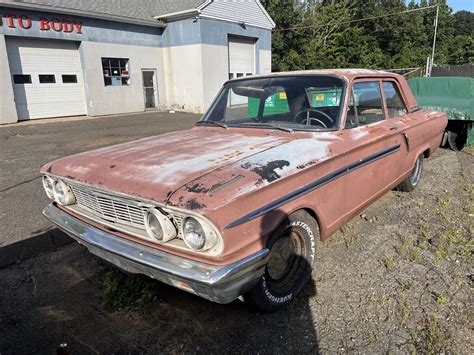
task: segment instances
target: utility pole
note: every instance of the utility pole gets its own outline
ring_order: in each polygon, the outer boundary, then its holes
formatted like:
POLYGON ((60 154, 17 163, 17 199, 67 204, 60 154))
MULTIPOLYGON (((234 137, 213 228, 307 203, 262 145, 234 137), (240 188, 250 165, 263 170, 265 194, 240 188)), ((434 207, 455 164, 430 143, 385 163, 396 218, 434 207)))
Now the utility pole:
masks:
POLYGON ((437 34, 438 23, 439 13, 439 5, 437 5, 436 10, 436 16, 434 24, 434 36, 433 40, 432 53, 430 61, 429 70, 429 75, 427 76, 431 77, 433 65, 434 63, 435 53, 437 34))

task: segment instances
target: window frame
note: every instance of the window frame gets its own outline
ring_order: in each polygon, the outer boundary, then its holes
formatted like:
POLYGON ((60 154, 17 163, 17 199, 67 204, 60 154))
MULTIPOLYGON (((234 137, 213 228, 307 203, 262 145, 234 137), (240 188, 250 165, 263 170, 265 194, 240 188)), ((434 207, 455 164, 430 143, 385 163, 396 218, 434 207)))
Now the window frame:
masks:
POLYGON ((398 82, 398 81, 392 78, 385 78, 380 80, 380 84, 382 92, 384 108, 386 112, 386 117, 387 120, 396 119, 404 116, 408 114, 409 112, 408 107, 406 103, 404 95, 403 96, 402 91, 398 82), (385 82, 390 82, 394 84, 397 92, 399 95, 406 112, 405 115, 390 117, 389 114, 387 103, 383 86, 384 81, 385 82))
POLYGON ((347 101, 345 107, 345 113, 344 122, 342 122, 341 129, 346 130, 362 127, 359 122, 358 116, 356 113, 357 121, 357 125, 350 127, 346 128, 347 116, 348 111, 350 102, 350 98, 353 94, 354 85, 359 83, 370 82, 377 82, 378 84, 381 100, 381 106, 384 119, 382 120, 365 125, 363 126, 371 126, 379 124, 388 121, 388 116, 382 82, 383 79, 379 77, 374 77, 372 78, 368 77, 366 78, 358 78, 353 80, 350 85, 348 89, 349 91, 347 97, 347 101))
POLYGON ((130 63, 130 58, 120 57, 100 57, 101 63, 102 74, 104 85, 104 87, 127 87, 131 86, 130 63), (111 60, 119 60, 119 70, 122 71, 122 68, 120 64, 120 60, 126 61, 126 64, 123 70, 126 70, 128 75, 124 76, 120 72, 120 75, 111 75, 112 71, 111 60), (121 82, 121 85, 111 85, 113 84, 108 85, 106 82, 106 78, 120 78, 121 82), (108 60, 108 68, 104 68, 104 60, 108 60), (105 70, 109 70, 109 75, 105 75, 105 70), (126 79, 126 83, 125 85, 123 79, 126 79))

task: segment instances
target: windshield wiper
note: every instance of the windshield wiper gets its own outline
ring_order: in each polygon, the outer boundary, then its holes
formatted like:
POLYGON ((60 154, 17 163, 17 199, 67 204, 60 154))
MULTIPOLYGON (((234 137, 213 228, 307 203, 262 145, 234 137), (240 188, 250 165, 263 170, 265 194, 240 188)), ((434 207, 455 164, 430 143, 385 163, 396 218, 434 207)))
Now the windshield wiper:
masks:
POLYGON ((225 123, 217 121, 199 121, 195 124, 198 125, 207 125, 212 124, 223 128, 228 129, 228 125, 225 123))
POLYGON ((284 131, 289 133, 293 133, 294 131, 293 129, 277 125, 268 123, 241 123, 244 125, 252 126, 257 127, 262 126, 266 127, 273 128, 284 131))

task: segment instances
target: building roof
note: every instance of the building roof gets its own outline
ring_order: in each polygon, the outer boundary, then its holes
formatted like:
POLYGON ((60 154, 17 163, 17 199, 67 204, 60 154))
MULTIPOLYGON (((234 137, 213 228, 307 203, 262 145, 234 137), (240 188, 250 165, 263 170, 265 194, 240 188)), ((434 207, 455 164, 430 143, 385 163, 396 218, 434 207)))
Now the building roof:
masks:
MULTIPOLYGON (((246 22, 243 17, 248 18, 249 14, 262 11, 261 15, 267 19, 262 22, 256 21, 255 25, 273 28, 274 24, 270 17, 258 0, 246 0, 250 5, 244 8, 240 5, 229 1, 215 0, 96 0, 6 0, 4 1, 0 0, 0 5, 11 7, 34 9, 57 13, 61 13, 85 16, 90 17, 107 19, 122 22, 136 23, 155 26, 163 26, 163 21, 185 17, 195 16, 201 14, 201 10, 209 5, 210 9, 215 8, 217 12, 226 15, 220 19, 227 20, 233 20, 228 17, 236 17, 234 22, 246 22), (239 10, 244 12, 246 8, 245 16, 239 15, 239 10)), ((249 17, 253 19, 254 15, 249 17)))
POLYGON ((158 23, 153 17, 189 10, 196 9, 201 5, 207 1, 203 0, 101 0, 99 1, 85 0, 11 0, 9 1, 0 1, 0 5, 3 5, 11 7, 32 8, 51 12, 79 14, 86 16, 114 19, 118 21, 143 23, 157 25, 158 23))

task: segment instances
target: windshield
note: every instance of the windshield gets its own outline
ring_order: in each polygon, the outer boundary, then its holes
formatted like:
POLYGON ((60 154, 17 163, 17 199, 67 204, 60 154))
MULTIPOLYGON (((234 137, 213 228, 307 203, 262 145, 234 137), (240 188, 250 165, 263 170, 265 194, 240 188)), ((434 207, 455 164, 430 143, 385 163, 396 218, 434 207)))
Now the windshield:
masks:
POLYGON ((305 76, 258 78, 233 81, 226 83, 210 109, 199 123, 204 124, 219 124, 225 127, 233 126, 246 127, 260 127, 265 128, 272 127, 299 130, 334 130, 338 128, 341 108, 344 83, 342 79, 330 76, 305 76))

